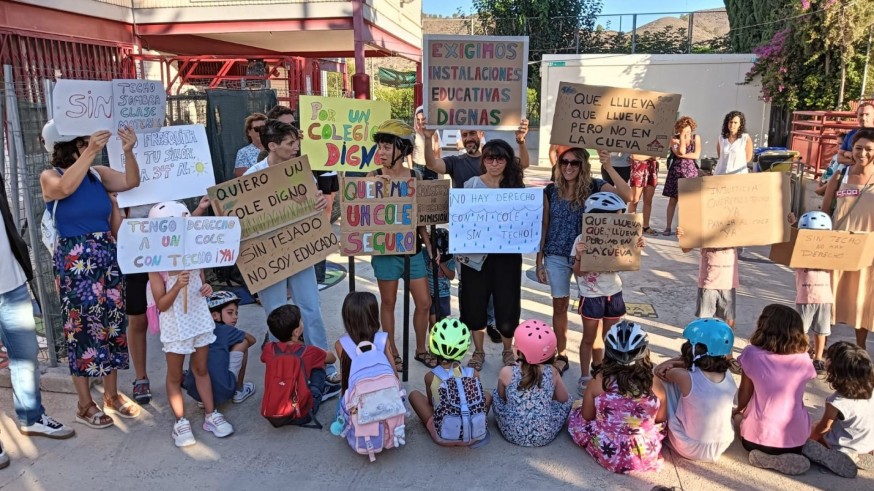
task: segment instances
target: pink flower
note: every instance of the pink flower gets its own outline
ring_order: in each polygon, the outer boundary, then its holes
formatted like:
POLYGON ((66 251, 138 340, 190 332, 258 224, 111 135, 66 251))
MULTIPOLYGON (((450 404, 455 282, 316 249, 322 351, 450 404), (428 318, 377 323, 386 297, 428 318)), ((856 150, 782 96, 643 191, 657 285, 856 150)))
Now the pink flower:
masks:
POLYGON ((98 297, 102 294, 103 290, 103 285, 100 283, 94 283, 92 286, 92 291, 94 295, 98 297))
POLYGON ((95 348, 91 347, 89 347, 81 355, 82 359, 87 360, 95 358, 97 356, 97 352, 95 348))

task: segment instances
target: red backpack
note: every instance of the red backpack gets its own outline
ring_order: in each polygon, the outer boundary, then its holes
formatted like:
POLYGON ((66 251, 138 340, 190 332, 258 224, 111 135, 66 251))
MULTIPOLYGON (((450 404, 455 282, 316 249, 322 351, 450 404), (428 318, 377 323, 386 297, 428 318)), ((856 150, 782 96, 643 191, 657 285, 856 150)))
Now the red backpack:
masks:
POLYGON ((314 400, 310 390, 305 367, 302 356, 306 346, 302 345, 296 352, 286 351, 288 347, 285 343, 272 342, 266 345, 262 357, 266 364, 264 391, 261 407, 261 414, 277 427, 283 424, 296 424, 304 426, 311 422, 321 427, 312 415, 314 400), (266 350, 272 350, 272 355, 266 350))

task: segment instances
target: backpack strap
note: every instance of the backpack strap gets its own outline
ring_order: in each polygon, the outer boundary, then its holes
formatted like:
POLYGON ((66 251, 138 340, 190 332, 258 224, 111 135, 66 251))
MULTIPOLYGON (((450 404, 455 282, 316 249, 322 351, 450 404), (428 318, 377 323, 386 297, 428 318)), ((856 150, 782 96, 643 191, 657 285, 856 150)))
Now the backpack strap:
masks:
POLYGON ((462 427, 462 439, 465 443, 469 443, 471 439, 470 434, 471 429, 469 427, 467 434, 465 432, 463 428, 465 422, 470 420, 470 410, 464 389, 461 377, 456 377, 454 380, 456 385, 460 400, 461 421, 462 427))
POLYGON ((355 360, 358 356, 358 348, 352 340, 348 335, 345 335, 340 338, 340 342, 344 352, 351 360, 355 360))
POLYGON ((431 372, 443 382, 444 382, 452 378, 452 373, 441 365, 438 365, 431 369, 431 372))
POLYGON ((385 351, 385 349, 387 342, 388 334, 384 331, 379 330, 375 335, 373 344, 376 350, 381 353, 385 351))

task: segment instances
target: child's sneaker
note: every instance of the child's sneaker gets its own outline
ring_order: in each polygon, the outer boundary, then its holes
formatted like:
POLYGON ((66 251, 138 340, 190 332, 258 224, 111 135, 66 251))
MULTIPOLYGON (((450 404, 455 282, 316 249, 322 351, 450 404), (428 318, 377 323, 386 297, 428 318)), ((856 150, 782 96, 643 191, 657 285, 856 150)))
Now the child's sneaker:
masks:
POLYGON ((758 450, 752 450, 749 454, 748 458, 751 465, 761 468, 774 470, 787 475, 799 475, 808 471, 810 466, 810 461, 803 455, 789 453, 778 455, 770 455, 758 450))
POLYGON ((233 402, 238 404, 243 402, 255 393, 255 387, 254 383, 250 382, 245 382, 241 390, 236 390, 233 398, 233 402))
POLYGON ((148 378, 135 380, 133 383, 133 388, 132 395, 134 400, 139 404, 148 404, 151 400, 152 396, 150 390, 150 383, 148 378))
POLYGON ((820 443, 813 440, 808 440, 802 448, 802 454, 812 462, 819 464, 840 477, 849 478, 856 478, 858 470, 855 463, 850 456, 842 452, 828 448, 820 443))
POLYGON ((10 464, 10 460, 8 456, 5 452, 1 444, 0 446, 0 469, 7 468, 10 464))
POLYGON ((39 419, 29 426, 21 426, 19 429, 23 435, 34 436, 45 436, 54 439, 65 439, 74 436, 75 432, 72 428, 67 427, 46 414, 42 414, 39 419))
POLYGON ((196 441, 193 435, 189 421, 185 417, 181 418, 174 424, 171 436, 173 437, 175 445, 178 447, 184 447, 194 445, 196 441))
POLYGON ((325 401, 330 399, 340 394, 341 390, 341 385, 337 384, 325 383, 324 390, 321 396, 321 401, 325 401))
POLYGON ((222 414, 216 410, 210 414, 206 415, 203 428, 206 431, 212 432, 216 437, 223 438, 231 435, 234 431, 233 426, 228 422, 226 420, 222 414))
POLYGON ((329 375, 327 375, 326 380, 327 384, 337 385, 341 384, 342 379, 341 375, 339 371, 335 371, 329 375))
POLYGON ((578 383, 577 390, 579 396, 584 396, 588 383, 594 378, 590 375, 582 376, 578 379, 578 383))

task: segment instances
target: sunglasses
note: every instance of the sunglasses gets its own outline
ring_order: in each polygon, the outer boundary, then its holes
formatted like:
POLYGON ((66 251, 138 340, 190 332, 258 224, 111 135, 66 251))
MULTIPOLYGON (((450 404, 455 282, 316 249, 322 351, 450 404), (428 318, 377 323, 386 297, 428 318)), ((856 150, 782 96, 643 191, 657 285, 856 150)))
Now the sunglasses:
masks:
POLYGON ((483 159, 486 164, 496 165, 505 164, 508 160, 504 157, 487 156, 483 158, 483 159))
POLYGON ((583 160, 568 160, 562 159, 559 161, 559 165, 564 166, 579 167, 583 164, 583 160))

